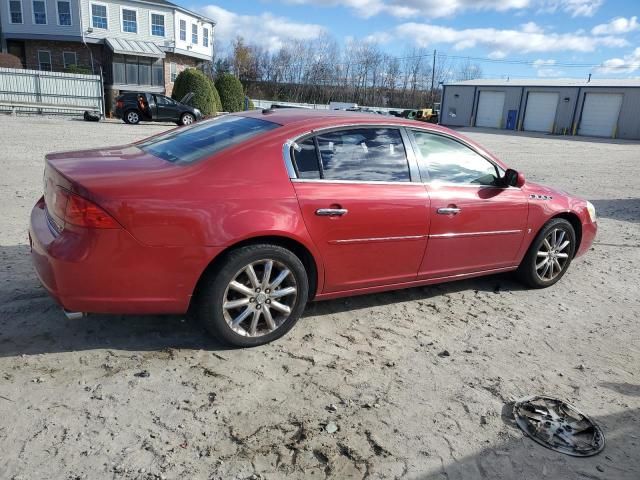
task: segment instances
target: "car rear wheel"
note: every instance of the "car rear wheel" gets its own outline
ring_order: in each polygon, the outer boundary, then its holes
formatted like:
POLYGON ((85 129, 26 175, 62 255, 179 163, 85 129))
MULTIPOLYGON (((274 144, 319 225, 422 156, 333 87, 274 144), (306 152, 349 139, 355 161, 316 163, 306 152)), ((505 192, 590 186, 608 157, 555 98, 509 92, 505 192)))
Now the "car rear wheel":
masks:
POLYGON ((240 248, 229 253, 224 259, 221 265, 206 278, 198 294, 197 315, 211 334, 231 345, 241 347, 249 347, 265 344, 283 336, 293 327, 302 313, 308 298, 308 279, 304 266, 298 257, 287 249, 275 245, 259 244, 240 248))
POLYGON ((140 121, 140 116, 138 112, 134 110, 130 110, 125 113, 124 118, 125 122, 129 124, 138 124, 140 121))
POLYGON ((195 116, 190 113, 184 113, 181 117, 180 123, 183 125, 191 125, 195 120, 195 116))
POLYGON ((536 236, 517 271, 519 278, 527 285, 534 288, 544 288, 552 285, 559 281, 568 269, 574 256, 576 245, 576 235, 573 226, 566 219, 556 218, 548 222, 536 236))

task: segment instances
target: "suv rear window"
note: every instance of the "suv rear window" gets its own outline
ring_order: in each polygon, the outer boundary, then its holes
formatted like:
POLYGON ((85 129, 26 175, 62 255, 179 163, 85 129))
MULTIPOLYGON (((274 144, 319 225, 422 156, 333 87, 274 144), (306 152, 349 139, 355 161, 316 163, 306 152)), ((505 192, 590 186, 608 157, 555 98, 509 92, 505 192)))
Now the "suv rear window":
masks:
POLYGON ((153 137, 136 145, 146 152, 173 163, 180 164, 190 164, 216 153, 221 150, 243 142, 257 135, 280 127, 280 124, 250 117, 228 115, 223 117, 206 121, 185 129, 179 129, 166 134, 153 137))

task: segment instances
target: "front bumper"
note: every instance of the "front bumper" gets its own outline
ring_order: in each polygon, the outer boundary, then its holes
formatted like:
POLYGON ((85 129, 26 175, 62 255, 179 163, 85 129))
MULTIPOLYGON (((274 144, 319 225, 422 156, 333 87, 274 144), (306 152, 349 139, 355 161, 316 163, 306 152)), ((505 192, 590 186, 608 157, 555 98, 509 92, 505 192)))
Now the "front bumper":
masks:
POLYGON ((582 224, 582 234, 580 244, 578 250, 575 255, 575 257, 581 256, 587 252, 591 247, 597 234, 598 226, 596 222, 589 221, 582 224))
POLYGON ((131 314, 180 314, 186 312, 198 279, 211 260, 221 249, 198 248, 148 247, 141 244, 124 229, 103 229, 65 228, 59 233, 50 225, 46 212, 44 199, 41 198, 31 212, 29 235, 32 259, 37 274, 43 286, 64 309, 75 312, 131 314))

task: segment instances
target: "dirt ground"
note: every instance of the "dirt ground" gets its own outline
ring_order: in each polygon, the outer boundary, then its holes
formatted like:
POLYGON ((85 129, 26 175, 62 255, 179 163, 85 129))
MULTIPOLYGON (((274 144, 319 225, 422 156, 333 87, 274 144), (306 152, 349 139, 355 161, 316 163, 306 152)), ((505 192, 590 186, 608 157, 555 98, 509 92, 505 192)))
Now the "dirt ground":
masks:
POLYGON ((399 478, 422 479, 639 479, 640 471, 640 143, 575 139, 474 130, 467 132, 533 180, 553 185, 591 199, 598 209, 600 231, 592 251, 576 261, 560 284, 542 291, 525 290, 508 275, 313 304, 287 338, 252 350, 225 350, 194 324, 180 317, 95 316, 70 322, 41 288, 31 266, 26 232, 30 209, 42 192, 43 156, 46 152, 126 143, 163 130, 170 126, 80 122, 76 120, 1 116, 0 121, 0 479, 35 479, 399 478), (599 456, 575 459, 546 449, 524 437, 502 410, 508 401, 537 393, 565 398, 596 419, 604 430, 608 445, 599 456))

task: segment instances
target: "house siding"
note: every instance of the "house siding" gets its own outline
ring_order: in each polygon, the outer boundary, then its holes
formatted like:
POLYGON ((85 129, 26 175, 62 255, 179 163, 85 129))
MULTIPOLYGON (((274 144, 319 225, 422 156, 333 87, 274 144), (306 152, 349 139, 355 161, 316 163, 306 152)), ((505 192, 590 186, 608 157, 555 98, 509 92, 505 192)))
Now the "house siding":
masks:
POLYGON ((9 23, 9 0, 0 0, 0 17, 2 28, 2 34, 8 38, 18 38, 22 35, 62 36, 77 37, 80 39, 82 29, 80 24, 78 0, 70 0, 71 18, 72 26, 62 26, 58 25, 57 9, 55 0, 46 0, 47 25, 35 24, 33 20, 33 5, 31 0, 22 0, 23 24, 13 24, 9 23))

